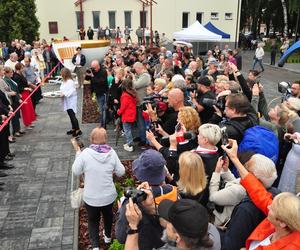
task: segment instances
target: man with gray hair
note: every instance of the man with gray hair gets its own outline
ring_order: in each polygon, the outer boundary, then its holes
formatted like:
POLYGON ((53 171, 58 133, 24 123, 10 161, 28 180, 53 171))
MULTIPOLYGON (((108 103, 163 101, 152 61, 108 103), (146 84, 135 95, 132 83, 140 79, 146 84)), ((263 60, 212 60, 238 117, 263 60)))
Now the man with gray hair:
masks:
MULTIPOLYGON (((248 196, 240 202, 234 209, 228 224, 224 229, 224 231, 221 235, 222 245, 222 249, 239 250, 245 246, 246 239, 247 239, 259 223, 266 217, 264 213, 258 208, 255 205, 248 196)), ((273 197, 280 192, 277 188, 272 187, 273 184, 277 177, 277 173, 275 165, 273 161, 263 155, 248 151, 239 154, 239 158, 241 162, 247 169, 251 173, 258 178, 258 179, 270 193, 272 193, 273 197)))
POLYGON ((148 88, 147 87, 151 81, 151 78, 149 74, 144 68, 143 64, 139 62, 137 62, 133 65, 133 69, 134 69, 136 74, 131 73, 131 75, 133 79, 133 85, 137 92, 138 101, 137 102, 137 124, 139 132, 139 140, 140 138, 139 146, 145 146, 146 142, 146 129, 144 121, 142 114, 143 110, 142 105, 141 106, 143 99, 147 94, 146 89, 148 88))

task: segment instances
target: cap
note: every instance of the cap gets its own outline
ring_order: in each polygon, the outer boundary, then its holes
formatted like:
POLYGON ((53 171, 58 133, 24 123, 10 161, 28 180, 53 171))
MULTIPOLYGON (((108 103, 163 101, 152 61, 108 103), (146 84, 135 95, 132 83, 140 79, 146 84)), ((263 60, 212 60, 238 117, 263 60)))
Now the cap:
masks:
POLYGON ((181 199, 174 202, 166 199, 160 202, 158 206, 158 212, 159 216, 171 223, 178 233, 184 236, 193 238, 197 238, 201 239, 207 234, 208 226, 208 214, 206 209, 201 204, 196 201, 188 199, 181 199))
POLYGON ((165 179, 165 172, 164 167, 166 163, 166 162, 162 154, 157 151, 152 149, 148 149, 141 154, 139 158, 133 161, 133 173, 139 181, 145 181, 149 182, 150 185, 158 185, 162 183, 165 179))

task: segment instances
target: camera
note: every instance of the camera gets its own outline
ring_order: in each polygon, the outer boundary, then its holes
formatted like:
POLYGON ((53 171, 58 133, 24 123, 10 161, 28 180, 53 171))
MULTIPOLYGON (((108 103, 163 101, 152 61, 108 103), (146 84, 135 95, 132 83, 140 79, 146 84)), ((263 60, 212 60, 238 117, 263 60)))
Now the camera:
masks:
POLYGON ((133 203, 140 203, 145 200, 146 200, 147 196, 147 194, 142 190, 143 189, 139 190, 138 189, 131 187, 125 189, 125 193, 124 196, 129 199, 130 198, 132 198, 133 203))
POLYGON ((147 110, 147 105, 150 103, 153 109, 157 108, 155 109, 159 112, 160 111, 167 111, 162 108, 167 105, 164 101, 168 99, 168 97, 166 97, 158 95, 155 95, 147 97, 147 96, 143 98, 142 106, 143 110, 147 110))
POLYGON ((286 100, 290 97, 291 97, 292 93, 291 88, 291 84, 288 82, 279 82, 278 85, 278 92, 282 93, 282 102, 286 100))
POLYGON ((136 70, 133 68, 131 68, 130 71, 132 74, 136 74, 136 70))
POLYGON ((86 73, 91 74, 92 74, 93 70, 91 68, 87 68, 86 71, 86 73))
POLYGON ((223 97, 219 97, 218 100, 214 99, 206 98, 203 99, 203 104, 204 104, 209 107, 213 107, 214 105, 219 109, 222 111, 224 111, 225 110, 226 96, 221 96, 223 97))
POLYGON ((188 86, 187 86, 186 90, 189 92, 197 92, 197 84, 193 83, 191 84, 188 86))

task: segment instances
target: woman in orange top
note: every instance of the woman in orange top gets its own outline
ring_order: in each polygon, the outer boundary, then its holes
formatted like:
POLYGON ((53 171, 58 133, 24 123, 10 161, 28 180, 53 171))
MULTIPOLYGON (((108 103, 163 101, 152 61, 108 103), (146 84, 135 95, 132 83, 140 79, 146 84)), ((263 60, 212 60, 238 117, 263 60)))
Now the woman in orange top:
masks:
POLYGON ((260 250, 277 250, 284 249, 293 250, 300 249, 300 198, 293 194, 292 193, 284 192, 278 195, 272 200, 272 196, 257 179, 255 176, 248 172, 248 171, 240 162, 237 156, 237 152, 238 148, 236 140, 229 140, 229 145, 223 146, 222 147, 226 152, 238 170, 241 178, 241 185, 243 185, 254 204, 264 212, 268 216, 256 228, 248 238, 246 242, 246 249, 253 250, 255 249, 260 250), (227 147, 231 145, 231 149, 227 147))

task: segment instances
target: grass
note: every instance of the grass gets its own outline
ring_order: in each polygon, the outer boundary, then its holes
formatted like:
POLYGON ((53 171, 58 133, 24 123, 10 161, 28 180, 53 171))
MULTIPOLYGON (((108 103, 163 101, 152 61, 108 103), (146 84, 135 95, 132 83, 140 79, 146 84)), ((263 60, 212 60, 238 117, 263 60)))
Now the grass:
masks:
MULTIPOLYGON (((299 49, 294 52, 294 53, 289 56, 286 62, 287 63, 300 63, 300 49, 299 49)), ((280 57, 280 54, 279 49, 282 43, 280 41, 276 41, 276 45, 278 49, 278 51, 276 57, 276 61, 279 61, 280 57)), ((271 42, 267 41, 269 42, 265 42, 265 46, 264 49, 266 52, 270 52, 271 42)), ((292 45, 291 43, 290 45, 292 45)))

